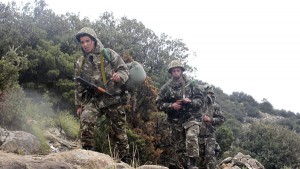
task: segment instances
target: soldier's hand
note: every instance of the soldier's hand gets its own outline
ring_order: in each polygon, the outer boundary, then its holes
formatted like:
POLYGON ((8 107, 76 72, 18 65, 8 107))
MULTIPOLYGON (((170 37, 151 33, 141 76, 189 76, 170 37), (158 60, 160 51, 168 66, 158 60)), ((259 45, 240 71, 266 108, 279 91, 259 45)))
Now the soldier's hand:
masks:
POLYGON ((191 99, 187 98, 183 98, 182 101, 184 104, 191 103, 191 99))
POLYGON ((207 125, 211 125, 212 124, 212 120, 209 116, 205 115, 204 115, 202 119, 207 125))
POLYGON ((76 109, 78 110, 76 112, 79 117, 81 116, 83 109, 84 108, 80 107, 76 109))
POLYGON ((181 102, 182 101, 178 100, 174 103, 172 103, 172 108, 177 111, 181 109, 182 107, 181 102))
POLYGON ((111 80, 115 82, 120 82, 121 80, 120 76, 116 73, 113 73, 111 80))

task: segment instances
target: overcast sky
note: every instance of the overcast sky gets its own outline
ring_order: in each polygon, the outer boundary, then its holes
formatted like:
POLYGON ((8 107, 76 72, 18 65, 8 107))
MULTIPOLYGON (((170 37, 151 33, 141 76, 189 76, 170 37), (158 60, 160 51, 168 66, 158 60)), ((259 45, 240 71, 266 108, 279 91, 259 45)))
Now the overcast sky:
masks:
MULTIPOLYGON (((149 1, 135 0, 86 0, 82 1, 66 0, 45 0, 49 8, 58 14, 64 14, 70 12, 78 14, 82 17, 87 17, 93 20, 97 19, 100 14, 106 11, 113 12, 116 19, 125 16, 130 19, 136 19, 141 22, 148 28, 152 30, 158 35, 165 33, 175 39, 182 39, 192 53, 195 52, 198 57, 191 58, 190 64, 198 68, 197 78, 222 89, 225 93, 230 94, 234 91, 243 92, 254 97, 259 103, 264 97, 277 109, 283 109, 295 112, 300 112, 300 100, 298 96, 300 93, 300 79, 298 76, 300 69, 300 0, 214 0, 210 1, 204 0, 174 0, 170 1, 166 0, 153 0, 149 1)), ((4 3, 12 0, 0 0, 4 3)), ((29 1, 23 0, 24 3, 29 1)))

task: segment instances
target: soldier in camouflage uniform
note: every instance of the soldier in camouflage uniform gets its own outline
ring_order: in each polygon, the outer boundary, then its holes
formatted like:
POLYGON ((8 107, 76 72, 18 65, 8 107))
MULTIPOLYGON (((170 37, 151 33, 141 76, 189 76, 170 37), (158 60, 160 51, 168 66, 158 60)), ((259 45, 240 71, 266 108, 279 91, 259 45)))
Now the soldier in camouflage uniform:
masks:
POLYGON ((215 101, 216 96, 215 95, 212 86, 208 85, 204 85, 205 97, 205 101, 203 114, 202 119, 203 122, 200 126, 199 138, 200 158, 200 169, 215 169, 217 164, 216 163, 216 157, 219 150, 220 152, 220 148, 216 140, 215 131, 216 133, 216 127, 223 124, 225 120, 225 119, 221 112, 220 107, 215 101))
POLYGON ((105 115, 110 127, 110 140, 113 144, 113 150, 117 150, 114 155, 123 160, 127 158, 129 146, 125 126, 126 118, 124 108, 120 101, 121 93, 122 93, 121 86, 125 83, 128 78, 128 73, 129 71, 126 65, 122 59, 115 51, 108 49, 111 58, 111 62, 103 57, 103 46, 93 29, 84 26, 76 35, 76 40, 80 43, 83 54, 77 61, 75 65, 75 77, 79 76, 91 83, 106 89, 113 97, 109 95, 96 92, 92 92, 79 83, 76 83, 75 88, 75 104, 77 108, 77 113, 80 117, 81 131, 81 144, 84 149, 94 149, 94 129, 95 123, 98 117, 105 115))
POLYGON ((183 73, 185 69, 180 61, 174 59, 170 64, 168 70, 172 77, 167 83, 163 85, 157 97, 156 102, 158 110, 163 111, 168 114, 168 122, 172 130, 171 136, 172 138, 172 150, 174 150, 170 164, 169 168, 182 168, 197 169, 195 162, 199 155, 199 147, 198 141, 199 131, 199 127, 201 116, 201 108, 204 102, 203 93, 200 86, 188 79, 183 73))

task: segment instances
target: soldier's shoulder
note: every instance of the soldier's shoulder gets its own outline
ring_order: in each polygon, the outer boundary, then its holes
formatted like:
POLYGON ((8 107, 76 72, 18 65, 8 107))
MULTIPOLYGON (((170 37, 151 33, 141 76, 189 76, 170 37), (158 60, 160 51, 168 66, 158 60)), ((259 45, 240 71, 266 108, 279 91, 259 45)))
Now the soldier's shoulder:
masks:
POLYGON ((110 48, 104 48, 104 50, 105 50, 113 57, 119 56, 119 54, 117 52, 110 48))
POLYGON ((169 82, 167 82, 163 84, 161 88, 162 89, 167 88, 169 86, 169 82))
POLYGON ((197 90, 204 91, 203 88, 197 81, 193 80, 189 80, 188 82, 189 86, 197 90))
POLYGON ((161 90, 166 90, 170 88, 171 88, 172 81, 170 80, 169 80, 164 84, 162 85, 161 90))

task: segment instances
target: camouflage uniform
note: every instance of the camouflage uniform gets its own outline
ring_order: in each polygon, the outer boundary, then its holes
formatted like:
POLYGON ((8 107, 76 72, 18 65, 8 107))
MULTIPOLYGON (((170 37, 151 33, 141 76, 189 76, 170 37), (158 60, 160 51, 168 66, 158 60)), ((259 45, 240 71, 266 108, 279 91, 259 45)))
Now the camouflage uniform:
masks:
POLYGON ((216 127, 224 123, 225 119, 221 112, 220 107, 215 101, 215 96, 211 86, 207 87, 206 88, 205 93, 210 93, 210 95, 205 95, 205 106, 204 111, 203 113, 207 115, 211 118, 212 118, 212 124, 208 125, 203 122, 202 123, 200 127, 199 141, 200 155, 200 168, 207 169, 215 169, 217 164, 216 163, 216 153, 221 150, 216 140, 215 131, 216 133, 216 127))
POLYGON ((188 160, 187 162, 188 157, 196 158, 199 157, 199 146, 198 142, 199 128, 201 113, 200 115, 202 105, 204 101, 203 98, 203 93, 199 86, 193 82, 189 80, 183 75, 182 79, 179 83, 173 81, 173 79, 170 80, 161 88, 156 100, 158 110, 163 111, 168 114, 168 121, 172 130, 171 136, 172 142, 172 158, 169 166, 178 166, 175 168, 182 168, 187 166, 188 160), (172 108, 172 104, 178 100, 183 99, 183 97, 189 98, 192 102, 187 104, 183 104, 183 108, 177 111, 172 108))
POLYGON ((100 53, 102 52, 103 46, 99 39, 97 38, 96 33, 92 29, 85 27, 78 32, 76 36, 77 41, 79 42, 80 36, 90 36, 96 43, 94 52, 86 53, 82 48, 83 54, 77 61, 75 65, 75 77, 79 76, 91 83, 106 89, 113 97, 106 94, 94 93, 77 83, 75 86, 75 105, 78 107, 84 107, 80 117, 81 131, 81 143, 84 149, 94 148, 94 129, 95 123, 98 117, 105 115, 110 127, 110 139, 117 151, 116 150, 117 155, 121 158, 128 155, 128 148, 129 150, 128 140, 125 128, 126 118, 124 108, 120 101, 121 94, 122 92, 121 87, 128 78, 128 69, 122 58, 117 53, 110 49, 108 49, 111 59, 110 63, 107 59, 103 59, 104 65, 105 75, 108 82, 105 84, 102 76, 100 64, 100 53), (114 82, 109 80, 112 76, 113 72, 116 72, 121 78, 121 83, 114 82))

